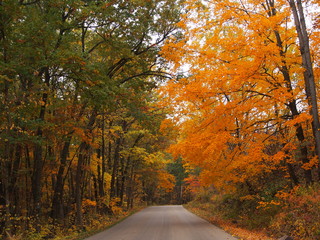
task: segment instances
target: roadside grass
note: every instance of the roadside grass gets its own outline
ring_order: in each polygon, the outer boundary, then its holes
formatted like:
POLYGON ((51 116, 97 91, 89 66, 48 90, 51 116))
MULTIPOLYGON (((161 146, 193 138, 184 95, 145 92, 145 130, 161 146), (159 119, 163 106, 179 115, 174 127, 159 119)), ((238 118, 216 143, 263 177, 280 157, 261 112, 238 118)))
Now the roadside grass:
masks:
POLYGON ((184 206, 195 214, 218 226, 240 239, 249 240, 275 240, 286 235, 291 237, 296 240, 320 240, 320 183, 315 183, 308 186, 302 185, 291 188, 275 191, 274 194, 267 195, 265 191, 258 195, 249 195, 245 196, 240 192, 232 194, 226 194, 218 193, 209 189, 203 190, 197 194, 194 201, 184 206))
POLYGON ((120 211, 113 215, 106 215, 94 214, 87 216, 84 227, 80 230, 77 226, 73 225, 67 227, 64 225, 59 226, 47 223, 42 224, 40 233, 31 227, 28 231, 12 236, 8 236, 7 239, 12 240, 41 240, 45 239, 56 240, 82 240, 86 238, 108 229, 118 223, 124 220, 128 217, 146 207, 147 206, 138 206, 128 211, 120 211))
POLYGON ((105 220, 101 219, 98 219, 91 224, 87 227, 86 231, 82 232, 79 233, 74 236, 72 235, 62 238, 54 239, 55 240, 82 240, 86 238, 106 230, 119 223, 135 213, 142 210, 142 209, 146 207, 140 206, 127 211, 123 212, 118 215, 109 217, 105 220))
POLYGON ((239 226, 236 222, 236 220, 227 219, 221 212, 217 211, 215 206, 211 203, 201 203, 194 201, 183 206, 187 209, 198 216, 217 226, 221 228, 233 236, 239 239, 248 240, 275 240, 276 238, 271 237, 261 230, 257 231, 258 230, 249 230, 245 228, 239 226))

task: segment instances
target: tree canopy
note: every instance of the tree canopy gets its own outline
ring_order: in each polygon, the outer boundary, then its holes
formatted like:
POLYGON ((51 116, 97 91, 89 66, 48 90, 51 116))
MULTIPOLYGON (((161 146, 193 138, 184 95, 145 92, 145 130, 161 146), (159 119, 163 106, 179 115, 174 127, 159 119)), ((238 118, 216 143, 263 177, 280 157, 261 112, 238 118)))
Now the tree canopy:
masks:
MULTIPOLYGON (((303 62, 301 53, 304 43, 298 40, 299 34, 293 18, 293 7, 296 1, 261 1, 186 1, 187 11, 179 25, 184 31, 182 38, 172 36, 161 51, 173 64, 177 77, 162 88, 163 104, 171 107, 174 114, 171 119, 177 124, 181 132, 176 144, 171 147, 171 151, 193 165, 202 167, 201 177, 203 183, 231 189, 242 183, 250 182, 258 188, 264 178, 272 173, 286 176, 295 184, 302 182, 309 184, 319 178, 317 175, 319 162, 317 156, 316 143, 312 128, 314 129, 311 98, 305 76, 305 72, 310 70, 303 62)), ((310 39, 310 55, 313 62, 311 71, 318 78, 317 62, 318 26, 314 24, 304 30, 312 32, 310 39)), ((307 15, 313 19, 318 15, 307 15)))
POLYGON ((92 208, 101 213, 113 213, 113 208, 125 205, 131 209, 135 202, 147 198, 155 202, 154 195, 172 188, 173 177, 165 172, 167 159, 163 156, 161 143, 167 141, 159 132, 160 123, 165 117, 165 112, 156 106, 157 96, 154 91, 158 83, 169 76, 164 70, 159 51, 165 39, 177 30, 176 24, 180 17, 179 0, 125 1, 89 1, 60 0, 56 1, 2 0, 0 4, 0 122, 0 236, 32 228, 41 229, 40 220, 51 217, 55 223, 69 222, 79 227, 83 226, 92 208), (152 178, 154 183, 149 182, 148 178, 152 178))

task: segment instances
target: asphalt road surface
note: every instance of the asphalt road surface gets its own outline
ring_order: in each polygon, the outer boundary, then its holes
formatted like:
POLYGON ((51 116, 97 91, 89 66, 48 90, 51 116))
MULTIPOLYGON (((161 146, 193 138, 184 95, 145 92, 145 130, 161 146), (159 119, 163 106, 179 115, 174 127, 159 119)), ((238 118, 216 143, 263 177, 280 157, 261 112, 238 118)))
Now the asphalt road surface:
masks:
POLYGON ((87 240, 235 240, 237 239, 217 227, 189 212, 183 207, 179 205, 175 206, 159 206, 149 207, 129 217, 120 223, 107 230, 86 239, 87 240))

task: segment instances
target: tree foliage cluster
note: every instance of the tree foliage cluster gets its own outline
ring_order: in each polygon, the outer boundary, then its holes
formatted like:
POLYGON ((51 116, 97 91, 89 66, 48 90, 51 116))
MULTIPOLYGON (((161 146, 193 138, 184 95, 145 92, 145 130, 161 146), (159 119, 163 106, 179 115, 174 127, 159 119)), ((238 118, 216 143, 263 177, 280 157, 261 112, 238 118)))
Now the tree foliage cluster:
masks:
MULTIPOLYGON (((200 167, 200 174, 196 177, 202 185, 212 185, 221 191, 237 193, 236 198, 246 212, 245 202, 251 201, 252 215, 261 207, 277 206, 284 203, 278 192, 289 193, 296 185, 311 185, 320 181, 318 99, 316 93, 319 88, 319 1, 283 0, 257 0, 195 1, 185 1, 186 13, 182 15, 182 21, 177 25, 184 30, 183 36, 171 37, 161 51, 172 63, 176 78, 169 81, 162 89, 163 105, 172 106, 173 116, 165 121, 168 128, 174 128, 181 133, 176 144, 170 148, 171 153, 181 157, 191 166, 200 167)), ((307 237, 300 234, 299 239, 307 237)), ((308 225, 306 220, 304 227, 308 225)))
POLYGON ((40 223, 50 218, 57 224, 75 224, 80 227, 86 224, 86 215, 93 212, 112 214, 114 209, 125 205, 130 209, 136 200, 154 201, 160 194, 170 190, 174 184, 174 177, 165 171, 166 157, 161 152, 166 143, 166 139, 158 131, 161 121, 165 116, 164 112, 156 106, 157 98, 153 90, 157 86, 157 82, 169 76, 161 69, 162 62, 158 52, 163 41, 175 31, 179 15, 179 1, 165 0, 153 0, 149 1, 133 0, 102 1, 98 0, 43 0, 0 0, 0 188, 0 235, 22 231, 32 227, 39 231, 40 223))

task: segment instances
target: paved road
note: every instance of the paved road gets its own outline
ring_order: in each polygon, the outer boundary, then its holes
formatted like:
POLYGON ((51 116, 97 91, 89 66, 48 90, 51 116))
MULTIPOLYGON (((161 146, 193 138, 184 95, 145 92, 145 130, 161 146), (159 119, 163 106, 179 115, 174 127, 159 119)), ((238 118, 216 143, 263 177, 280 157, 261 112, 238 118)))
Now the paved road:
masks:
POLYGON ((163 206, 149 207, 129 217, 120 223, 105 231, 86 239, 87 240, 237 240, 233 237, 217 227, 191 213, 181 206, 175 206, 163 206))

